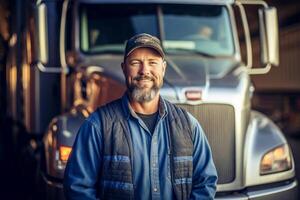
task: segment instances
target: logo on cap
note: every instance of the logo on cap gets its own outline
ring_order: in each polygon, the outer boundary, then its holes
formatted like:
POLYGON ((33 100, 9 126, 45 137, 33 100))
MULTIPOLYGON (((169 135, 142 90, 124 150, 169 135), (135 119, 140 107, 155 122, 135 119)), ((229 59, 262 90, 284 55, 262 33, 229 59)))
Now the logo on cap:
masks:
POLYGON ((141 36, 143 37, 140 37, 136 38, 135 43, 140 43, 144 44, 148 42, 150 42, 152 41, 148 38, 150 37, 141 36))

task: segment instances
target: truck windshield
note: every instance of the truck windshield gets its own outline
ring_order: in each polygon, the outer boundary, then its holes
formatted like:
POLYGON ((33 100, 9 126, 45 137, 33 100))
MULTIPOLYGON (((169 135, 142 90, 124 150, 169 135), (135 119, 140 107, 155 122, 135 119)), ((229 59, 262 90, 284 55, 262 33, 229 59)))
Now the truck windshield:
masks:
POLYGON ((212 56, 231 56, 234 52, 234 47, 228 12, 225 6, 215 5, 177 5, 165 4, 161 5, 143 4, 136 5, 128 4, 104 4, 100 5, 88 4, 80 4, 79 10, 80 16, 80 45, 81 51, 88 54, 109 53, 122 53, 124 48, 125 41, 135 34, 144 32, 163 38, 163 42, 164 48, 167 54, 177 54, 194 53, 212 56))

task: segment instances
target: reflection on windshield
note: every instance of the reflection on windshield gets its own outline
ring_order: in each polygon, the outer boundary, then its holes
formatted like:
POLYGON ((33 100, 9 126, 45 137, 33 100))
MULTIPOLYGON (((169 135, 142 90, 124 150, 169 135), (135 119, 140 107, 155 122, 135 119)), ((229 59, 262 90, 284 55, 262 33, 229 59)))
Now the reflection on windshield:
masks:
POLYGON ((234 48, 228 13, 226 6, 208 5, 176 5, 166 4, 161 6, 145 4, 135 5, 122 4, 106 5, 101 5, 81 4, 79 9, 80 15, 80 42, 81 50, 85 53, 122 53, 124 46, 126 40, 135 34, 144 32, 159 36, 159 32, 158 27, 161 27, 164 34, 164 39, 163 43, 166 53, 169 54, 197 53, 206 56, 228 56, 234 54, 234 48), (158 26, 159 16, 162 24, 158 26), (161 17, 158 13, 162 13, 161 17), (163 12, 158 12, 159 9, 163 12))
POLYGON ((201 52, 210 55, 232 55, 234 51, 228 13, 225 7, 221 6, 201 5, 197 6, 193 5, 186 6, 178 5, 169 5, 167 6, 163 6, 163 13, 165 37, 164 45, 165 44, 166 51, 174 49, 181 49, 193 50, 196 52, 201 52))

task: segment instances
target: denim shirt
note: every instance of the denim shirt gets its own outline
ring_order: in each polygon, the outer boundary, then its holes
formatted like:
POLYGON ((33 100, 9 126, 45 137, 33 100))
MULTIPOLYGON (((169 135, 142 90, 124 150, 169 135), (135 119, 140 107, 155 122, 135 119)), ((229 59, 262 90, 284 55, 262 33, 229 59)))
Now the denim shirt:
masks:
MULTIPOLYGON (((129 105, 129 101, 127 95, 122 96, 122 102, 132 139, 133 151, 133 183, 135 186, 135 199, 174 199, 170 173, 169 144, 167 131, 168 125, 166 117, 168 113, 162 98, 160 98, 159 111, 159 117, 154 132, 151 134, 144 122, 139 118, 129 105)), ((78 133, 65 171, 64 188, 67 199, 97 199, 96 196, 99 185, 99 170, 101 169, 102 135, 102 129, 98 113, 93 113, 86 120, 81 127, 78 133)), ((213 199, 216 191, 217 173, 213 162, 210 148, 204 133, 197 120, 189 114, 192 127, 194 149, 193 153, 193 157, 183 157, 179 159, 193 159, 193 169, 194 167, 192 185, 192 190, 190 199, 213 199)))

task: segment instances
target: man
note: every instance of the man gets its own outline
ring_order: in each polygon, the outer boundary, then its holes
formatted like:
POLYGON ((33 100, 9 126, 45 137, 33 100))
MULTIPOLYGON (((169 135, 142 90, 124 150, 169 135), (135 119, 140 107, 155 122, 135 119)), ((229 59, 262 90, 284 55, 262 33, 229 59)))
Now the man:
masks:
POLYGON ((210 148, 203 132, 197 120, 185 111, 166 101, 159 95, 159 91, 163 84, 166 67, 165 55, 161 46, 161 42, 156 37, 143 33, 130 38, 127 42, 122 67, 127 86, 127 91, 122 98, 96 110, 83 124, 79 131, 65 171, 64 188, 67 199, 182 199, 213 199, 215 194, 217 177, 216 170, 212 158, 210 148))

